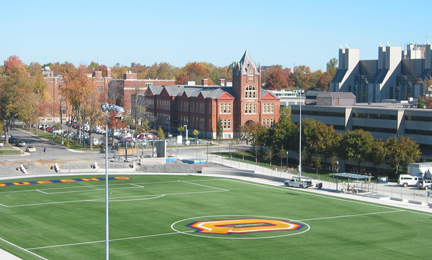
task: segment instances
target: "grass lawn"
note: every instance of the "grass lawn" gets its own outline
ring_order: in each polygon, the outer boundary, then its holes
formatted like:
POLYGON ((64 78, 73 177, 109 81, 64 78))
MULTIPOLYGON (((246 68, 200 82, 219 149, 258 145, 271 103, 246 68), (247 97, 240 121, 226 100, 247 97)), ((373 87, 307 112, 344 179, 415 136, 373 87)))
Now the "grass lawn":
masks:
MULTIPOLYGON (((336 259, 427 259, 429 254, 432 214, 314 194, 303 190, 269 186, 231 179, 197 176, 133 175, 128 179, 110 180, 110 259, 336 259)), ((25 185, 1 185, 14 182, 9 180, 0 182, 0 247, 24 259, 105 259, 105 181, 95 179, 87 179, 83 181, 25 185)), ((24 181, 36 181, 59 180, 58 176, 15 180, 20 184, 31 184, 24 181)), ((83 176, 71 177, 67 179, 83 179, 83 176)))

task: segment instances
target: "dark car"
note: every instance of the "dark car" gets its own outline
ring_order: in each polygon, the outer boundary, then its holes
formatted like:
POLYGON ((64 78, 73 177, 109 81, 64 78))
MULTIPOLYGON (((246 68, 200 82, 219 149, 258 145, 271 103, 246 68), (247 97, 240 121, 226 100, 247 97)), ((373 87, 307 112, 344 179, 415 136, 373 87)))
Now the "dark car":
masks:
POLYGON ((15 143, 16 146, 21 147, 25 147, 26 145, 25 141, 21 140, 17 140, 15 143))
MULTIPOLYGON (((109 154, 111 152, 118 152, 118 147, 116 146, 108 146, 108 150, 109 154)), ((103 153, 105 153, 105 147, 101 147, 101 148, 100 152, 103 153)))

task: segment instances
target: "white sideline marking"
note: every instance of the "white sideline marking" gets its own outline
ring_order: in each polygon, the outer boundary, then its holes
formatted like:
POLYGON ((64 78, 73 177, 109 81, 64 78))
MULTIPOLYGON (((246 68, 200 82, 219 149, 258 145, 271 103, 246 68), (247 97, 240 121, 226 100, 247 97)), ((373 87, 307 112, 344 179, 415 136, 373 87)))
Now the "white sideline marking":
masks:
MULTIPOLYGON (((88 244, 101 243, 105 243, 105 240, 102 240, 98 241, 93 241, 77 243, 68 244, 60 245, 47 246, 43 247, 29 248, 26 250, 37 250, 42 249, 53 248, 69 246, 84 245, 88 244)), ((111 239, 109 240, 110 242, 117 241, 128 240, 145 238, 163 236, 168 235, 181 234, 177 232, 172 232, 174 233, 168 233, 152 235, 141 236, 124 238, 115 239, 111 239)), ((191 231, 186 231, 189 232, 196 232, 193 230, 191 231)))
POLYGON ((49 259, 47 259, 32 252, 31 252, 27 249, 25 249, 8 241, 4 239, 0 238, 0 240, 19 249, 24 251, 28 253, 41 259, 47 260, 49 259))
POLYGON ((142 188, 144 188, 144 186, 139 185, 131 183, 130 185, 142 188))
POLYGON ((34 190, 36 191, 44 194, 50 194, 48 193, 37 189, 38 190, 34 190))
POLYGON ((338 216, 330 217, 316 218, 300 220, 303 221, 309 221, 320 220, 335 219, 339 218, 356 217, 372 215, 385 214, 391 213, 406 212, 406 210, 397 210, 393 211, 380 212, 370 213, 358 214, 352 215, 338 216))

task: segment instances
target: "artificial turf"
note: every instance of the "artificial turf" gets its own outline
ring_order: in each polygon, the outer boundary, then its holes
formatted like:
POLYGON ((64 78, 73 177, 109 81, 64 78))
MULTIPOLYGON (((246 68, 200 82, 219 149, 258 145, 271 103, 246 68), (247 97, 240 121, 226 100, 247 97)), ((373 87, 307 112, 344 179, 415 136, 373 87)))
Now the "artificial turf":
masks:
MULTIPOLYGON (((310 193, 301 189, 271 186, 232 179, 186 175, 131 175, 129 179, 110 180, 109 227, 109 245, 110 259, 326 259, 427 259, 430 254, 427 249, 429 245, 432 232, 432 214, 310 193), (268 221, 280 220, 301 225, 299 229, 294 230, 217 234, 201 232, 189 225, 198 222, 215 222, 220 220, 233 220, 232 230, 241 230, 246 226, 254 231, 254 226, 272 226, 268 221), (264 219, 263 223, 241 225, 239 221, 245 219, 264 219)), ((11 183, 22 184, 26 181, 40 181, 65 179, 65 176, 1 181, 0 186, 0 247, 24 259, 105 259, 105 181, 90 178, 104 178, 100 176, 68 176, 67 179, 90 179, 86 181, 25 185, 13 185, 2 187, 1 183, 11 183)))

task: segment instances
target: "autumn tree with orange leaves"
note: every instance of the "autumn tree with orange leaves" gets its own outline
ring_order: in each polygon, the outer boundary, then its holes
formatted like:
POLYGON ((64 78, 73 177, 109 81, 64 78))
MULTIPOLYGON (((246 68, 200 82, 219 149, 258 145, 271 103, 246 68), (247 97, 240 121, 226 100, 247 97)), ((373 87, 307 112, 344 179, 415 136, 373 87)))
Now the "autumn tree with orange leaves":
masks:
MULTIPOLYGON (((64 69, 62 73, 65 84, 61 87, 59 91, 61 94, 73 108, 73 112, 77 120, 77 136, 80 136, 81 127, 84 123, 86 119, 85 103, 86 99, 93 93, 95 87, 93 83, 92 78, 88 77, 89 71, 85 65, 81 65, 77 68, 72 64, 68 64, 64 69)), ((78 138, 78 144, 80 141, 78 138)))
MULTIPOLYGON (((11 122, 14 117, 17 117, 30 126, 30 122, 36 122, 36 121, 40 113, 38 105, 46 91, 46 83, 40 81, 40 78, 32 77, 18 56, 13 55, 4 61, 3 69, 0 73, 0 119, 5 127, 3 127, 7 137, 8 136, 11 122)), ((8 143, 8 138, 5 139, 6 143, 8 143)))

